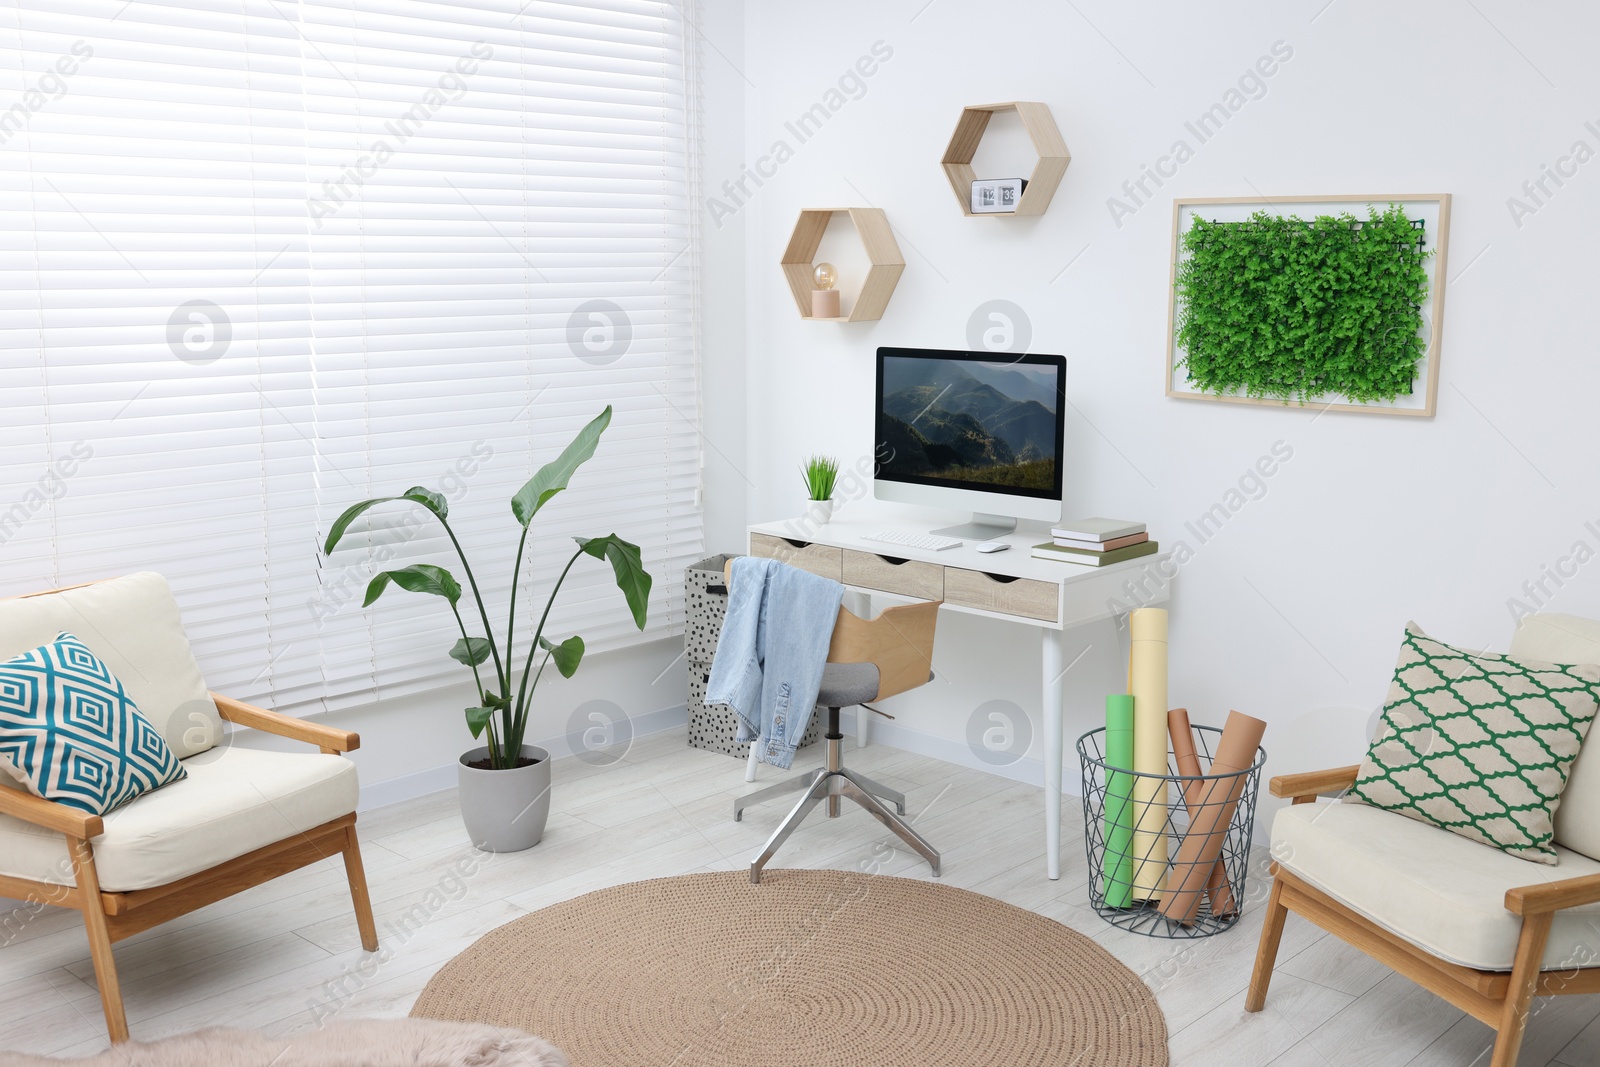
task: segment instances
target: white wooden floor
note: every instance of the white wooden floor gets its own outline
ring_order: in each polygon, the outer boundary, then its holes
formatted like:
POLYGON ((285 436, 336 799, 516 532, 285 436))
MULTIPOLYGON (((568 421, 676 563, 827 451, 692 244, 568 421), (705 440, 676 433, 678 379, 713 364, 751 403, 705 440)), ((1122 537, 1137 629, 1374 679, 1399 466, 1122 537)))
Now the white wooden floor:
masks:
MULTIPOLYGON (((788 807, 780 801, 747 812, 743 824, 732 822, 729 799, 745 790, 741 761, 685 747, 676 733, 641 739, 623 762, 600 769, 572 759, 557 762, 553 812, 543 844, 523 854, 491 857, 468 848, 451 793, 442 793, 364 814, 359 825, 384 950, 372 957, 361 953, 339 862, 321 863, 124 942, 116 948, 133 1035, 141 1040, 214 1025, 262 1028, 275 1033, 307 1028, 330 1016, 403 1016, 432 973, 480 935, 528 911, 611 884, 696 871, 743 868, 788 807)), ((1252 908, 1238 928, 1216 938, 1178 944, 1113 930, 1087 908, 1082 842, 1074 800, 1066 801, 1065 876, 1056 883, 1044 878, 1040 790, 877 745, 858 751, 850 741, 846 762, 905 793, 919 829, 944 852, 944 881, 1034 910, 1091 936, 1146 979, 1164 1006, 1176 1067, 1365 1067, 1434 1067, 1488 1063, 1490 1029, 1291 915, 1266 1012, 1249 1017, 1241 1010, 1260 923, 1264 885, 1252 884, 1252 908)), ((92 971, 76 912, 50 911, 6 926, 0 950, 0 1049, 73 1056, 106 1047, 92 971)), ((1600 1064, 1600 997, 1567 997, 1543 1003, 1530 1024, 1522 1064, 1585 1067, 1600 1064)), ((848 806, 839 821, 814 816, 780 853, 776 865, 859 869, 883 853, 873 848, 890 839, 866 814, 848 806)), ((929 878, 927 865, 902 847, 882 873, 929 878)), ((817 764, 819 747, 802 754, 797 770, 817 764)))

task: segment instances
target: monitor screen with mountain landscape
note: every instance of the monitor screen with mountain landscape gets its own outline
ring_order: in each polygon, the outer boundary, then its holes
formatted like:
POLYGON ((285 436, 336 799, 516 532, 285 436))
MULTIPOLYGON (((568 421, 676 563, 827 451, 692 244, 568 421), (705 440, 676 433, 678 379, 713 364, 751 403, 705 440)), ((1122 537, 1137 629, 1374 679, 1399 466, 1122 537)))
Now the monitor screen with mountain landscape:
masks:
POLYGON ((878 350, 878 479, 1049 499, 1060 499, 1063 427, 1062 403, 1065 373, 1064 357, 884 348, 878 350))

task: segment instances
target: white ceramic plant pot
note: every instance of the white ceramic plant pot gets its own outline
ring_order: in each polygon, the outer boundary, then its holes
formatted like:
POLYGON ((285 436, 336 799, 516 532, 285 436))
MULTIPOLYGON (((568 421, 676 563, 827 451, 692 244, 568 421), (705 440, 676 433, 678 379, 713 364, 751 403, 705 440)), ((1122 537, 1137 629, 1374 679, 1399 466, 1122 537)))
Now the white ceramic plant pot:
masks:
POLYGON ((825 525, 830 521, 834 508, 834 503, 833 499, 823 500, 813 500, 807 499, 805 517, 815 525, 825 525))
POLYGON ((468 765, 473 762, 488 759, 488 747, 479 747, 462 754, 458 768, 459 801, 464 822, 473 845, 483 851, 497 853, 522 851, 539 844, 549 815, 551 776, 549 752, 535 746, 523 745, 520 755, 538 761, 532 765, 503 770, 478 769, 468 765))

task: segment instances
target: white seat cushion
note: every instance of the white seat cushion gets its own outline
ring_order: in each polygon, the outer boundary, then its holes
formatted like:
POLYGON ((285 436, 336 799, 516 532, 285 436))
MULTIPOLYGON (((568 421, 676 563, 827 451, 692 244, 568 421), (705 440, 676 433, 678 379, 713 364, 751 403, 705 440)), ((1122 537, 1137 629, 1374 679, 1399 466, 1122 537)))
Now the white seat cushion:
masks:
MULTIPOLYGON (((1561 664, 1600 664, 1600 622, 1569 615, 1539 613, 1522 618, 1512 641, 1510 653, 1514 656, 1561 664)), ((1555 814, 1555 842, 1600 861, 1600 754, 1591 754, 1585 759, 1584 752, 1600 752, 1600 743, 1587 741, 1573 767, 1555 814)))
POLYGON ((218 742, 222 732, 221 721, 189 645, 176 604, 165 578, 153 572, 142 572, 48 595, 0 599, 0 660, 8 659, 55 640, 60 631, 70 631, 109 667, 140 711, 180 759, 206 751, 218 742))
MULTIPOLYGON (((307 830, 355 810, 358 796, 357 772, 350 760, 332 754, 269 752, 232 746, 215 748, 183 761, 188 777, 140 797, 104 817, 105 833, 92 841, 100 884, 105 891, 128 891, 164 885, 307 830)), ((71 885, 74 879, 63 835, 0 814, 0 873, 43 882, 71 885)))
MULTIPOLYGON (((1600 873, 1600 862, 1558 846, 1558 866, 1537 865, 1401 815, 1364 805, 1321 803, 1291 806, 1278 811, 1272 830, 1272 856, 1279 864, 1396 935, 1450 961, 1480 970, 1511 970, 1522 920, 1504 909, 1505 891, 1516 887, 1600 873)), ((1600 964, 1600 904, 1556 912, 1542 967, 1552 969, 1600 964)))

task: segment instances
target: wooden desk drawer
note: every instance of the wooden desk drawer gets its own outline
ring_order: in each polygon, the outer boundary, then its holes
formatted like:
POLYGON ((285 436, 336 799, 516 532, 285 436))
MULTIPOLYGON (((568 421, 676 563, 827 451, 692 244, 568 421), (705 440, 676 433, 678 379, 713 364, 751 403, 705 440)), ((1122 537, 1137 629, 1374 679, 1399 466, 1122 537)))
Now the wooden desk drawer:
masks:
POLYGON ((851 550, 843 550, 843 580, 845 584, 910 596, 926 600, 942 600, 944 596, 944 568, 940 565, 851 550))
POLYGON ((948 604, 970 607, 1053 622, 1058 620, 1060 586, 1053 583, 991 574, 952 567, 944 571, 944 599, 948 604))
POLYGON ((842 549, 805 542, 795 542, 785 538, 762 534, 752 534, 750 538, 751 555, 777 559, 787 564, 836 581, 842 581, 842 549))

